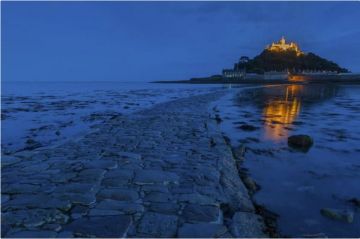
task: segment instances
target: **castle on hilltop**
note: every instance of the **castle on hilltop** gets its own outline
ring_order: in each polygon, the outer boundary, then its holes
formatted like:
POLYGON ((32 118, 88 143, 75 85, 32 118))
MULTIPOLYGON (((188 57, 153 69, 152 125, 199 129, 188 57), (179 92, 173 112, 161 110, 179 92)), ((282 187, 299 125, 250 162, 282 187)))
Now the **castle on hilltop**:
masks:
POLYGON ((292 42, 289 43, 291 44, 287 44, 285 39, 283 36, 278 43, 274 43, 274 42, 270 45, 269 45, 265 48, 270 51, 276 51, 274 52, 285 51, 295 51, 298 56, 304 54, 300 49, 296 43, 292 42))
POLYGON ((294 42, 287 43, 283 36, 278 43, 272 43, 271 45, 267 45, 263 51, 258 55, 251 59, 245 56, 242 56, 232 69, 223 69, 222 76, 224 78, 239 79, 288 79, 289 76, 297 74, 304 75, 312 75, 316 74, 321 75, 325 75, 343 73, 348 73, 349 71, 335 63, 310 52, 306 53, 302 52, 297 44, 294 42))

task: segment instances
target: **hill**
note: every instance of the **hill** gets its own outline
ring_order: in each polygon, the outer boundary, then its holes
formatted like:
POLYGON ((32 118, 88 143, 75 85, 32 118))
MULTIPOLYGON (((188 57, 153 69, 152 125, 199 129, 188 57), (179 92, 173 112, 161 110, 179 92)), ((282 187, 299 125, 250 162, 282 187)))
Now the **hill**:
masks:
POLYGON ((341 67, 337 64, 331 61, 325 59, 313 53, 301 54, 294 50, 273 51, 265 48, 261 54, 251 59, 246 62, 240 62, 234 65, 236 70, 246 69, 246 72, 253 73, 263 73, 267 71, 284 71, 288 70, 292 72, 315 71, 328 71, 342 73, 350 72, 346 69, 341 67))

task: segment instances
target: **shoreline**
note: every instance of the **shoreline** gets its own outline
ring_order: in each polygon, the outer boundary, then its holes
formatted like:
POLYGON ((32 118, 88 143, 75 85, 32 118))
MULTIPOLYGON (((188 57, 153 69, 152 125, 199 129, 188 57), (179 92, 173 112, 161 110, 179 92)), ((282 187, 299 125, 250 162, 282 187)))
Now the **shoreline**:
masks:
POLYGON ((338 78, 338 79, 334 78, 336 79, 312 79, 300 81, 282 80, 281 79, 277 80, 237 80, 223 79, 219 80, 209 79, 187 80, 167 81, 153 81, 149 83, 160 83, 169 84, 174 83, 179 84, 177 83, 188 84, 240 84, 238 85, 245 84, 255 84, 253 85, 260 84, 258 85, 269 84, 271 85, 276 84, 360 84, 360 79, 342 79, 338 78))

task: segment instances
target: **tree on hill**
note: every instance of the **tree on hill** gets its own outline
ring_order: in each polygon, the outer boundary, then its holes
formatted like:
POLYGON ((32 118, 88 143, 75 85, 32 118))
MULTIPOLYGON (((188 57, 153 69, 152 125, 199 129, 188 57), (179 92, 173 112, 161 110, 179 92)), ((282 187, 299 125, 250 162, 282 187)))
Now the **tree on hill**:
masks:
POLYGON ((246 62, 240 62, 237 64, 235 64, 235 70, 239 70, 244 69, 250 73, 263 73, 269 71, 285 71, 289 70, 291 72, 314 71, 330 71, 334 72, 343 73, 350 72, 346 69, 341 67, 333 62, 320 57, 313 53, 302 54, 298 55, 295 51, 289 50, 276 52, 265 49, 261 54, 246 62))

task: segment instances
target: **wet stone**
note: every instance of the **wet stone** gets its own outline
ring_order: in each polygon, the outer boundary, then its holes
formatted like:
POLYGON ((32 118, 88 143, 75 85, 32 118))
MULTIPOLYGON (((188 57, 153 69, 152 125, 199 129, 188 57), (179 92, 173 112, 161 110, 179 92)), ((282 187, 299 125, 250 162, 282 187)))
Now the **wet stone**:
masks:
POLYGON ((167 203, 165 202, 170 202, 174 201, 173 197, 172 195, 167 193, 151 192, 146 195, 143 200, 146 202, 148 201, 153 202, 162 202, 167 203))
POLYGON ((180 205, 175 203, 160 203, 154 202, 149 205, 149 210, 155 212, 166 214, 171 214, 175 215, 179 212, 180 208, 180 205))
POLYGON ((177 216, 160 214, 158 213, 149 212, 144 215, 139 224, 137 228, 137 233, 138 231, 139 236, 148 237, 175 237, 177 233, 177 224, 178 220, 177 216))
POLYGON ((20 231, 9 234, 5 237, 12 238, 53 238, 57 236, 57 234, 55 231, 47 230, 37 231, 39 230, 23 230, 25 231, 20 231))
POLYGON ((336 209, 328 208, 324 208, 320 211, 322 215, 331 219, 336 220, 343 221, 348 223, 352 223, 354 219, 354 214, 352 211, 346 210, 336 209))
POLYGON ((232 219, 231 230, 232 234, 236 237, 247 238, 257 238, 268 237, 264 232, 265 228, 263 220, 259 215, 253 213, 243 212, 238 212, 236 213, 235 213, 232 219))
POLYGON ((168 172, 160 170, 137 170, 135 174, 135 177, 134 182, 139 185, 150 184, 162 183, 162 184, 166 185, 170 183, 178 183, 179 177, 176 173, 168 172))
POLYGON ((2 218, 7 224, 20 226, 22 225, 29 228, 38 227, 46 223, 56 223, 63 224, 68 221, 69 217, 58 210, 50 209, 29 209, 25 210, 19 210, 3 213, 2 218))
POLYGON ((89 213, 89 216, 111 216, 120 215, 127 214, 123 212, 118 210, 113 210, 97 209, 91 209, 89 213))
POLYGON ((220 237, 226 233, 227 233, 227 228, 223 225, 219 224, 207 223, 200 223, 192 224, 186 223, 181 227, 179 228, 178 237, 183 238, 216 238, 220 237))
POLYGON ((1 194, 1 202, 2 206, 5 202, 9 201, 10 197, 9 195, 5 194, 1 194))
POLYGON ((1 165, 2 167, 12 165, 17 163, 21 161, 23 159, 21 159, 17 157, 6 155, 2 155, 1 158, 1 165))
POLYGON ((131 170, 117 169, 116 170, 112 170, 107 173, 102 181, 102 185, 104 186, 111 187, 116 187, 125 185, 131 182, 134 176, 134 174, 131 170))
POLYGON ((71 217, 74 219, 80 218, 81 217, 87 214, 87 213, 89 209, 87 206, 77 205, 71 209, 71 217))
POLYGON ((43 229, 51 231, 55 231, 57 232, 61 230, 62 228, 63 227, 59 224, 46 224, 42 226, 42 230, 43 229))
POLYGON ((69 231, 62 231, 58 233, 57 238, 73 238, 73 233, 69 231))
POLYGON ((103 189, 97 194, 97 198, 100 199, 112 199, 120 201, 136 201, 139 197, 139 195, 137 191, 131 189, 111 188, 105 188, 107 189, 103 189))
POLYGON ((79 173, 77 178, 73 179, 73 181, 77 182, 92 183, 99 182, 105 173, 105 170, 103 169, 84 169, 79 173))
POLYGON ((103 159, 101 160, 97 160, 86 162, 84 162, 84 167, 88 169, 94 168, 109 169, 113 169, 117 168, 117 162, 114 160, 107 160, 103 159))
POLYGON ((143 185, 141 188, 143 191, 148 193, 149 192, 155 192, 168 193, 169 191, 168 187, 164 185, 160 184, 161 185, 155 185, 149 184, 151 185, 143 185))
POLYGON ((117 238, 121 237, 125 237, 129 228, 131 224, 131 217, 126 215, 118 215, 114 216, 96 216, 77 219, 64 227, 64 230, 73 232, 74 235, 78 237, 99 237, 108 238, 117 237, 117 238))
POLYGON ((63 172, 56 174, 48 180, 52 181, 50 182, 60 183, 64 183, 69 181, 73 178, 77 176, 77 174, 73 172, 68 173, 64 172, 63 172))
POLYGON ((192 203, 196 204, 200 204, 209 205, 216 204, 216 202, 214 199, 204 195, 198 194, 200 193, 192 193, 190 194, 180 194, 178 197, 178 201, 181 202, 192 203))
POLYGON ((54 196, 60 199, 65 200, 69 200, 72 204, 76 204, 85 205, 87 206, 95 203, 96 201, 95 193, 94 192, 90 192, 88 193, 82 193, 84 194, 78 193, 74 193, 58 194, 54 194, 54 196))
POLYGON ((95 191, 95 186, 94 184, 84 183, 68 183, 70 184, 65 184, 57 187, 54 192, 57 193, 77 193, 84 194, 95 191))
POLYGON ((9 184, 4 187, 2 187, 2 193, 12 194, 23 193, 33 193, 39 190, 42 187, 39 185, 28 184, 16 183, 11 183, 13 184, 9 184))
POLYGON ((128 152, 118 152, 117 154, 122 157, 125 158, 133 159, 135 160, 139 160, 143 157, 139 154, 128 152))
POLYGON ((192 204, 188 204, 190 205, 186 205, 183 211, 182 215, 186 221, 191 222, 206 222, 221 223, 222 217, 221 219, 221 215, 220 208, 216 206, 204 205, 192 204))
POLYGON ((66 211, 70 209, 71 205, 70 201, 66 200, 60 200, 56 198, 54 198, 48 195, 43 195, 39 194, 37 195, 21 194, 23 195, 18 195, 16 196, 11 200, 3 204, 2 208, 3 210, 14 209, 39 208, 57 208, 66 211))
POLYGON ((123 212, 127 214, 133 214, 135 213, 144 211, 144 209, 142 205, 140 204, 128 202, 119 201, 110 199, 105 199, 97 204, 95 208, 95 209, 112 210, 118 210, 123 212))

